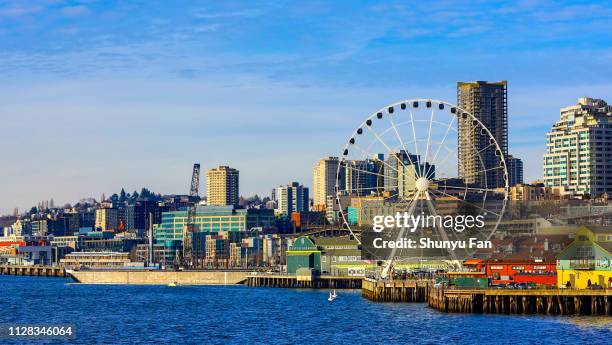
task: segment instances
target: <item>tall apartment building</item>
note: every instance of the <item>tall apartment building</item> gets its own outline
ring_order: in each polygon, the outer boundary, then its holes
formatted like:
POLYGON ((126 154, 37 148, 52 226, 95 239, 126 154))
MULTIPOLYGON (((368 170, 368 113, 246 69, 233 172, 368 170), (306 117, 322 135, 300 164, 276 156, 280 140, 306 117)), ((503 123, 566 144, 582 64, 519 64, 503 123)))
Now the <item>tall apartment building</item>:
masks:
POLYGON ((362 196, 371 194, 371 193, 384 190, 384 176, 383 163, 384 159, 383 155, 380 155, 374 159, 358 160, 351 160, 347 161, 344 167, 345 171, 345 188, 349 194, 362 196))
POLYGON ((281 186, 276 189, 275 196, 278 203, 278 212, 284 215, 290 215, 294 212, 307 212, 309 209, 309 192, 308 188, 301 185, 297 182, 293 182, 285 186, 281 186))
MULTIPOLYGON (((500 165, 500 160, 496 155, 496 150, 494 146, 490 146, 490 139, 488 135, 482 134, 480 129, 473 125, 471 119, 462 117, 459 113, 458 120, 458 174, 466 183, 484 187, 492 188, 505 186, 503 169, 497 169, 500 165)), ((493 82, 476 81, 472 82, 457 82, 457 103, 459 107, 470 113, 482 122, 491 133, 501 150, 504 158, 508 156, 508 121, 507 98, 507 81, 493 82)))
MULTIPOLYGON (((326 209, 327 199, 328 196, 335 196, 335 189, 339 164, 339 161, 337 157, 327 157, 318 161, 313 169, 313 200, 314 202, 313 209, 317 211, 323 211, 326 209)), ((340 186, 345 186, 345 181, 344 170, 341 169, 338 184, 340 186)))
POLYGON ((551 131, 547 133, 547 151, 543 158, 544 182, 546 187, 564 187, 566 191, 580 195, 595 196, 612 192, 612 107, 600 99, 580 98, 578 104, 560 109, 560 118, 552 127, 551 131))
POLYGON ((213 205, 217 206, 222 205, 238 205, 239 199, 239 171, 227 166, 219 166, 219 167, 208 170, 206 174, 207 176, 207 199, 208 205, 213 205))
POLYGON ((95 228, 103 230, 113 230, 118 228, 119 222, 119 214, 117 208, 100 208, 95 211, 95 228))
POLYGON ((509 184, 510 187, 514 186, 518 184, 523 184, 524 179, 523 178, 523 163, 521 159, 512 155, 509 155, 506 161, 507 165, 509 184))
POLYGON ((401 149, 399 152, 387 155, 385 162, 384 179, 385 181, 384 190, 392 196, 396 195, 401 198, 410 196, 415 189, 417 172, 420 174, 426 174, 430 178, 435 177, 435 166, 425 162, 421 162, 420 155, 411 154, 401 149))

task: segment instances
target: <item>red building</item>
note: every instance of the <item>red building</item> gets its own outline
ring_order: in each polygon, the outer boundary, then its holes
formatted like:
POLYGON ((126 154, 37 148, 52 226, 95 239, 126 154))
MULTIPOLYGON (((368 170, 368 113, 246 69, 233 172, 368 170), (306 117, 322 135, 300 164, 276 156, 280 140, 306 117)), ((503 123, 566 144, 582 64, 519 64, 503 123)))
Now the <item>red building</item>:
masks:
POLYGON ((485 273, 487 277, 491 279, 491 284, 510 283, 534 283, 540 285, 549 285, 553 286, 557 284, 556 267, 556 262, 547 261, 519 260, 489 260, 485 261, 479 260, 467 260, 464 265, 485 273))

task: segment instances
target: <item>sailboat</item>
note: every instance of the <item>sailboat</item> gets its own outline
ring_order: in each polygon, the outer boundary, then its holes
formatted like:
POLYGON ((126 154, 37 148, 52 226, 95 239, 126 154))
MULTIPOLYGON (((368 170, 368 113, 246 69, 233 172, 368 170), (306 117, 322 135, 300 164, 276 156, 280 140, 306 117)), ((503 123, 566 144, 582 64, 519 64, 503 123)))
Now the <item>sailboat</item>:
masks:
POLYGON ((331 290, 329 296, 328 301, 334 301, 337 297, 336 290, 334 289, 332 293, 331 290))

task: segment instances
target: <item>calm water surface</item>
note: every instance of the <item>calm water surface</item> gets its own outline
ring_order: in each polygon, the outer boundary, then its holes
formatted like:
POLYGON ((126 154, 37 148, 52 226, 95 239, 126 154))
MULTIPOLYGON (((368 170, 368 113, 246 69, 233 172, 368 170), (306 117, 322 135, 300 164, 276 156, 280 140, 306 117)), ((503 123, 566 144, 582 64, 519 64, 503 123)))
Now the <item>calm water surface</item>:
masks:
POLYGON ((263 343, 268 344, 358 344, 367 343, 384 344, 491 344, 612 344, 612 317, 569 317, 445 314, 429 309, 423 304, 388 304, 374 303, 362 298, 359 291, 342 290, 333 304, 327 301, 328 291, 255 288, 240 286, 221 287, 85 285, 74 284, 68 279, 0 276, 0 323, 75 324, 77 329, 77 338, 71 342, 82 344, 143 344, 166 343, 191 344, 263 343))

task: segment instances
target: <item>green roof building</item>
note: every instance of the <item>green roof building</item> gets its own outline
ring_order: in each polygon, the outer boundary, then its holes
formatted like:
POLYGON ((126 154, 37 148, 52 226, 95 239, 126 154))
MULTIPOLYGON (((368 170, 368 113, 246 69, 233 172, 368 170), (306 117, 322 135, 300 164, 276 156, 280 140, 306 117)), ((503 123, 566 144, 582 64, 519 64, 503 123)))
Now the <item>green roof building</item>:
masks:
POLYGON ((287 273, 296 273, 299 268, 310 268, 316 273, 324 275, 345 276, 363 276, 367 263, 361 259, 361 250, 357 241, 346 236, 339 237, 299 237, 289 249, 287 252, 287 273))
POLYGON ((317 273, 321 273, 321 252, 309 237, 302 236, 297 239, 292 246, 286 252, 287 272, 290 273, 295 274, 299 268, 310 268, 317 273))

